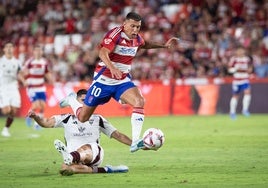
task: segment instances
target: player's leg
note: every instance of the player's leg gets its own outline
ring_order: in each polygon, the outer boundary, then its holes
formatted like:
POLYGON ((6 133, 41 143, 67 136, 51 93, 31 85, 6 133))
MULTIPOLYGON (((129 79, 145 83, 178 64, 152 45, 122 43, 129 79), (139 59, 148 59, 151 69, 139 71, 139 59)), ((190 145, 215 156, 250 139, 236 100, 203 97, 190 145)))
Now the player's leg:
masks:
POLYGON ((107 85, 96 82, 94 82, 89 89, 84 100, 84 104, 80 103, 77 99, 75 93, 72 93, 60 102, 60 106, 63 107, 67 106, 71 106, 72 110, 79 120, 79 121, 83 122, 88 121, 88 120, 94 112, 98 105, 107 103, 110 100, 115 88, 114 86, 107 85))
MULTIPOLYGON (((27 111, 32 111, 36 112, 36 109, 38 109, 38 105, 36 103, 37 98, 36 94, 37 93, 30 90, 32 89, 27 89, 27 93, 29 100, 31 104, 31 106, 29 110, 27 111)), ((33 121, 32 118, 31 118, 27 116, 26 115, 25 121, 27 126, 30 127, 33 125, 33 121)))
MULTIPOLYGON (((64 160, 65 164, 62 165, 62 170, 61 168, 60 173, 63 175, 69 175, 81 173, 103 173, 122 172, 126 172, 126 167, 124 166, 119 166, 115 167, 108 165, 110 166, 104 167, 98 167, 102 162, 103 161, 104 153, 102 148, 96 143, 91 143, 93 144, 88 144, 84 145, 77 149, 77 151, 71 152, 70 155, 72 155, 72 161, 74 161, 70 164, 66 164, 66 160, 64 160)), ((69 154, 65 154, 63 153, 68 153, 65 144, 58 140, 54 140, 55 147, 63 156, 69 154)))
POLYGON ((64 143, 59 140, 54 140, 54 144, 55 148, 62 156, 65 164, 67 165, 71 165, 74 161, 76 162, 77 159, 79 163, 80 158, 78 158, 79 157, 81 156, 77 155, 76 154, 77 158, 75 159, 74 159, 72 155, 67 151, 67 148, 64 143))
POLYGON ((108 165, 104 167, 99 167, 99 165, 103 162, 104 154, 103 148, 96 143, 91 143, 93 144, 88 144, 84 145, 77 150, 77 151, 69 153, 73 156, 73 163, 69 165, 63 164, 61 169, 60 172, 62 175, 69 175, 81 173, 85 174, 86 173, 119 173, 128 172, 128 167, 124 165, 114 166, 108 165), (76 157, 76 162, 75 160, 76 157))
POLYGON ((230 118, 232 119, 236 119, 236 111, 239 97, 240 87, 240 86, 236 84, 232 84, 232 94, 233 92, 230 102, 230 118))
POLYGON ((104 167, 100 167, 94 166, 93 167, 81 164, 74 164, 70 165, 62 164, 62 166, 60 172, 63 176, 69 176, 75 174, 83 174, 100 173, 123 173, 128 172, 128 167, 124 165, 114 166, 109 165, 104 167))
POLYGON ((9 129, 14 119, 15 118, 11 115, 12 111, 12 107, 10 106, 5 106, 1 108, 1 111, 3 115, 7 116, 7 118, 4 126, 2 130, 1 135, 5 137, 9 137, 11 136, 9 132, 9 129))
POLYGON ((88 121, 88 120, 94 112, 98 105, 108 103, 111 98, 111 97, 113 94, 116 87, 110 85, 106 85, 98 82, 94 82, 90 87, 88 90, 84 100, 84 104, 82 108, 78 109, 76 112, 77 118, 78 116, 79 121, 83 122, 88 121))
POLYGON ((44 113, 46 104, 46 96, 45 92, 40 92, 38 95, 37 102, 36 100, 37 109, 39 109, 39 113, 38 114, 40 117, 44 117, 44 113))
POLYGON ((251 91, 249 86, 246 86, 248 87, 244 90, 244 94, 242 104, 243 105, 242 108, 242 112, 244 116, 250 116, 249 110, 249 106, 251 101, 251 91))
POLYGON ((5 96, 3 96, 1 94, 0 98, 4 99, 2 100, 0 106, 2 106, 1 110, 3 115, 7 116, 5 127, 4 127, 2 132, 2 136, 10 136, 9 130, 13 122, 15 115, 16 117, 17 112, 21 105, 21 100, 19 90, 8 90, 1 93, 5 96))
POLYGON ((80 162, 82 162, 84 164, 90 163, 93 159, 93 152, 91 148, 91 145, 87 144, 85 145, 84 145, 77 149, 77 151, 79 154, 80 162))
POLYGON ((63 108, 67 106, 69 106, 71 107, 73 112, 77 117, 80 120, 78 121, 84 122, 88 120, 94 111, 96 107, 91 107, 84 105, 77 100, 76 98, 77 96, 75 92, 71 93, 66 97, 62 100, 60 102, 60 107, 63 108))
MULTIPOLYGON (((104 152, 102 147, 96 143, 91 143, 93 144, 88 144, 81 146, 78 150, 77 148, 77 152, 80 156, 80 160, 79 162, 88 166, 75 166, 71 165, 71 166, 76 168, 72 170, 75 173, 113 173, 126 172, 128 171, 128 167, 124 165, 114 166, 108 165, 104 167, 100 167, 98 166, 102 163, 104 156, 104 152), (92 166, 92 170, 91 168, 92 166)), ((72 151, 71 154, 73 153, 72 151)))
POLYGON ((11 136, 9 132, 9 130, 14 120, 15 115, 17 114, 18 108, 13 106, 7 106, 9 107, 4 107, 2 111, 3 114, 7 116, 6 122, 2 132, 2 136, 9 137, 11 136))
POLYGON ((145 102, 143 97, 141 94, 140 90, 136 87, 132 87, 132 88, 127 89, 120 97, 121 100, 130 105, 134 108, 133 109, 131 116, 132 134, 132 142, 131 149, 130 147, 131 152, 134 152, 143 147, 143 143, 140 142, 140 136, 142 129, 144 121, 144 104, 145 102))
POLYGON ((230 101, 230 118, 232 119, 236 119, 236 110, 238 102, 238 100, 239 96, 237 95, 233 95, 230 101))
POLYGON ((64 176, 69 176, 75 174, 86 174, 93 173, 93 171, 92 167, 87 166, 82 164, 74 164, 70 165, 62 164, 61 171, 60 169, 60 174, 62 174, 64 176))
POLYGON ((84 145, 77 149, 77 151, 73 151, 69 153, 67 150, 67 148, 64 143, 57 139, 54 142, 55 149, 62 155, 64 162, 66 165, 77 164, 81 162, 81 163, 86 164, 89 166, 95 164, 93 165, 97 165, 101 163, 103 159, 103 153, 102 148, 97 146, 97 144, 93 144, 89 145, 89 144, 84 145))

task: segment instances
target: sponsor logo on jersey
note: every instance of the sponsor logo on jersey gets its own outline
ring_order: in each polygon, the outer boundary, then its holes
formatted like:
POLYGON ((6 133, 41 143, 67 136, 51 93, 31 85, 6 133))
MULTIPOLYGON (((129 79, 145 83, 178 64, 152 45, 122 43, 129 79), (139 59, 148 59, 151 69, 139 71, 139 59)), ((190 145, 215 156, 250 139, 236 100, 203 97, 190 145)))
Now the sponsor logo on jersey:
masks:
POLYGON ((136 49, 134 48, 120 47, 119 49, 119 53, 123 55, 127 55, 134 56, 136 53, 136 49))

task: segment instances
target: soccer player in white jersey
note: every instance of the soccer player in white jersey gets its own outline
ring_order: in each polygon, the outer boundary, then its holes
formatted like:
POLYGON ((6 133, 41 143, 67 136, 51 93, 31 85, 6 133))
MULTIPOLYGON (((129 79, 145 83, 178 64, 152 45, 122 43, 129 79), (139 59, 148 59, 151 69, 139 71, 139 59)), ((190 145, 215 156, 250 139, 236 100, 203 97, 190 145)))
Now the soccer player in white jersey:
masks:
POLYGON ((152 43, 144 40, 139 33, 141 26, 142 19, 141 16, 134 12, 127 13, 127 15, 123 25, 112 29, 105 35, 100 45, 99 56, 101 60, 98 64, 95 70, 93 82, 89 88, 83 107, 75 99, 75 95, 71 94, 61 101, 60 106, 63 107, 70 105, 80 121, 87 121, 97 107, 99 105, 107 103, 112 97, 119 102, 122 102, 131 105, 133 109, 131 117, 132 135, 132 144, 130 148, 130 152, 134 152, 143 147, 143 143, 140 137, 141 132, 144 120, 144 107, 145 101, 138 87, 132 82, 130 73, 132 61, 139 49, 170 48, 177 39, 173 38, 169 39, 165 44, 152 43))
MULTIPOLYGON (((124 165, 114 166, 108 165, 104 167, 100 167, 101 162, 102 163, 104 155, 104 151, 100 144, 100 136, 101 132, 107 136, 115 139, 122 143, 130 146, 132 141, 129 137, 123 134, 116 130, 105 118, 100 115, 93 114, 88 121, 84 122, 85 123, 80 122, 76 116, 71 114, 55 115, 48 119, 39 116, 31 110, 28 115, 36 121, 43 127, 48 128, 57 128, 64 127, 64 135, 67 146, 59 140, 54 141, 55 148, 63 155, 64 163, 60 171, 61 175, 69 175, 81 173, 105 173, 124 172, 128 172, 128 167, 124 165)), ((77 92, 77 98, 78 102, 83 103, 87 90, 82 89, 77 92)))
MULTIPOLYGON (((31 110, 37 112, 39 116, 43 116, 44 111, 46 103, 46 88, 45 84, 46 82, 52 85, 53 81, 52 75, 49 69, 48 62, 43 56, 43 50, 41 46, 39 45, 35 45, 33 49, 33 57, 32 57, 27 60, 23 66, 23 72, 26 78, 27 88, 27 94, 31 103, 31 110)), ((26 118, 26 123, 28 126, 32 126, 31 118, 26 118)), ((39 127, 36 123, 33 128, 38 129, 39 127)))
POLYGON ((21 72, 21 63, 18 59, 14 57, 14 45, 9 42, 4 45, 3 52, 4 50, 4 54, 0 59, 0 105, 1 111, 3 115, 7 116, 6 124, 5 125, 1 133, 2 136, 7 137, 11 136, 9 130, 10 127, 12 123, 17 112, 21 105, 21 99, 19 89, 19 85, 18 81, 19 81, 24 85, 25 85, 25 81, 21 72))
POLYGON ((250 115, 249 111, 249 107, 251 99, 251 91, 249 79, 250 75, 253 71, 253 67, 252 62, 250 58, 246 53, 245 49, 241 47, 240 47, 236 49, 235 54, 230 60, 229 65, 229 72, 233 73, 232 92, 232 97, 230 101, 230 115, 231 119, 236 119, 236 110, 239 97, 239 95, 242 91, 244 94, 242 104, 242 114, 246 116, 250 115))

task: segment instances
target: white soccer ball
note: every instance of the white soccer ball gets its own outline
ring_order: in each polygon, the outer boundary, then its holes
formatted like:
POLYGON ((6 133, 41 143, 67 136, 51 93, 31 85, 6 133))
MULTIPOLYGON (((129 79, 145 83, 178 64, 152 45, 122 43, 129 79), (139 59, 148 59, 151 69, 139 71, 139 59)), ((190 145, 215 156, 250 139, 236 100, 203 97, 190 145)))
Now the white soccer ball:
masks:
POLYGON ((146 148, 153 150, 158 150, 163 144, 165 140, 164 134, 160 129, 156 128, 150 128, 146 130, 143 135, 143 141, 146 148))

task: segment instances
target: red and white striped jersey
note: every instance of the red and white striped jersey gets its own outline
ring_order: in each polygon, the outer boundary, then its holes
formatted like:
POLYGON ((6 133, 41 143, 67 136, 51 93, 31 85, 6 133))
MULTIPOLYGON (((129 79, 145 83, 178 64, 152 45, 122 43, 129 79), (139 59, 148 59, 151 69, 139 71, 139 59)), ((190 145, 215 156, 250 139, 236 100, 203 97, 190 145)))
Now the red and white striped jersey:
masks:
POLYGON ((28 73, 28 74, 26 77, 26 81, 28 85, 28 89, 29 89, 35 92, 43 92, 46 90, 45 83, 45 74, 49 72, 48 69, 48 63, 46 59, 44 58, 39 59, 29 58, 25 63, 23 67, 24 71, 26 69, 28 73))
POLYGON ((229 63, 229 67, 234 68, 235 72, 233 73, 234 83, 242 84, 243 83, 248 82, 249 76, 250 78, 249 70, 252 64, 252 63, 251 59, 247 56, 239 57, 234 57, 236 56, 232 57, 231 58, 229 63))
MULTIPOLYGON (((131 69, 131 67, 132 61, 136 54, 140 46, 143 46, 145 43, 143 38, 139 35, 137 35, 137 38, 133 39, 129 39, 126 34, 125 34, 122 26, 114 28, 107 33, 103 39, 100 45, 100 47, 104 47, 110 50, 111 52, 109 55, 110 60, 112 61, 115 67, 116 67, 123 72, 123 76, 122 79, 123 79, 127 76, 131 69)), ((110 78, 112 79, 110 70, 109 69, 105 69, 102 75, 109 79, 110 78)), ((97 66, 95 71, 98 72, 103 68, 106 66, 103 62, 99 62, 97 66)))

